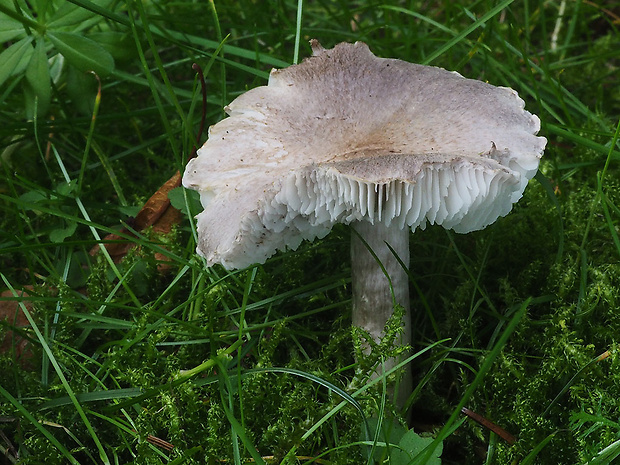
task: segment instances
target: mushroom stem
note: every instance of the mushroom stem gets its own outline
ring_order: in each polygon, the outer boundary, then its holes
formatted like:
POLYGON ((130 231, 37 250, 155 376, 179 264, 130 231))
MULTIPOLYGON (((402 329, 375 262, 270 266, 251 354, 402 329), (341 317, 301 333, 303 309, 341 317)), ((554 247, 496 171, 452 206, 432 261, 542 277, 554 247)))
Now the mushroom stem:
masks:
MULTIPOLYGON (((356 234, 352 233, 351 248, 352 272, 352 293, 353 299, 352 324, 367 330, 377 343, 384 334, 385 324, 394 311, 394 304, 398 304, 405 308, 405 315, 403 321, 404 328, 398 343, 406 345, 411 343, 411 319, 409 303, 409 282, 407 274, 386 243, 390 246, 408 269, 409 263, 409 228, 399 228, 395 221, 389 227, 379 222, 374 224, 364 221, 360 221, 353 224, 356 234), (384 267, 385 273, 374 257, 369 251, 369 247, 384 267)), ((400 382, 396 403, 399 407, 403 408, 412 388, 411 372, 407 368, 400 382)), ((401 361, 397 359, 385 360, 384 365, 386 372, 401 361)))

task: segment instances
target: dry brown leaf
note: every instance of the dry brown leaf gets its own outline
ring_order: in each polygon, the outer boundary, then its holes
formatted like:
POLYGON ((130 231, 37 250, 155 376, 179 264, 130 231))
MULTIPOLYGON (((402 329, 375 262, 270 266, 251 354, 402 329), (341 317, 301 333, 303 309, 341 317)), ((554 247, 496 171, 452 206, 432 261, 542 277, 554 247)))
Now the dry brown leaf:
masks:
MULTIPOLYGON (((0 327, 0 353, 8 353, 14 348, 15 357, 18 364, 23 368, 29 368, 31 360, 34 354, 30 343, 11 328, 23 328, 30 327, 30 324, 20 305, 18 300, 3 300, 15 298, 12 290, 7 290, 0 293, 0 322, 4 322, 0 327)), ((26 300, 22 300, 23 303, 28 311, 32 312, 33 306, 32 301, 26 300)), ((23 290, 16 290, 18 297, 28 297, 28 293, 23 290)), ((24 286, 30 290, 32 286, 24 286)))
MULTIPOLYGON (((159 188, 148 200, 137 215, 131 222, 130 226, 136 231, 142 231, 151 225, 156 232, 163 234, 170 233, 172 226, 181 222, 181 215, 179 211, 171 205, 167 194, 173 189, 181 185, 181 175, 178 170, 174 175, 159 188)), ((116 234, 109 234, 102 240, 109 243, 104 244, 109 254, 116 263, 120 262, 131 248, 135 246, 136 244, 116 234)), ((159 253, 155 255, 157 260, 168 261, 168 258, 159 253)), ((100 246, 99 244, 91 249, 90 254, 95 255, 99 250, 100 246)), ((120 231, 124 234, 133 235, 128 229, 124 228, 120 231)), ((159 270, 164 272, 165 265, 159 270)))
MULTIPOLYGON (((173 226, 181 222, 182 216, 180 211, 170 205, 165 211, 155 224, 153 224, 153 231, 158 234, 166 234, 171 232, 173 226)), ((170 270, 171 266, 171 259, 166 255, 157 251, 153 257, 159 262, 157 268, 160 273, 164 273, 170 270)))

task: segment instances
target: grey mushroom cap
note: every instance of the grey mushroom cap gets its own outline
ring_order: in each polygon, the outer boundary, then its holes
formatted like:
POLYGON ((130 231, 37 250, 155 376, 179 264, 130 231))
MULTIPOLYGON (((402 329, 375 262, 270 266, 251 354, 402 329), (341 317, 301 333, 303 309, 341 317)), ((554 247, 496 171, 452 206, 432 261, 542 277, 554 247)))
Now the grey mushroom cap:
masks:
POLYGON ((218 263, 231 270, 263 262, 278 250, 295 249, 304 240, 324 237, 336 223, 363 221, 414 229, 434 223, 461 233, 482 229, 510 211, 514 203, 520 199, 529 180, 535 175, 547 140, 536 136, 541 121, 524 109, 524 103, 514 90, 469 79, 443 69, 376 57, 364 43, 342 43, 329 50, 312 40, 313 56, 296 65, 271 72, 268 85, 253 89, 235 99, 225 110, 230 116, 210 128, 208 140, 188 164, 183 177, 183 186, 199 191, 204 209, 197 217, 198 253, 205 257, 209 266, 218 263))

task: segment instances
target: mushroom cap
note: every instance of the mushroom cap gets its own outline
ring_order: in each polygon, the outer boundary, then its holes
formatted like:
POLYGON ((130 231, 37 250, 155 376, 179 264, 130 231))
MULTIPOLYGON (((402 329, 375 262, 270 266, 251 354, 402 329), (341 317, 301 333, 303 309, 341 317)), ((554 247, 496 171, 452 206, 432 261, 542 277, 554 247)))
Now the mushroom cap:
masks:
POLYGON ((361 221, 378 222, 399 227, 424 228, 428 222, 463 233, 484 228, 509 212, 537 171, 547 139, 535 136, 541 126, 538 118, 524 110, 524 103, 514 90, 469 79, 443 69, 376 57, 364 43, 343 43, 327 50, 312 40, 313 56, 296 65, 271 72, 268 85, 252 89, 238 97, 224 109, 231 116, 210 127, 208 140, 188 164, 183 177, 183 186, 199 191, 204 209, 197 217, 198 253, 206 258, 208 266, 219 263, 230 270, 265 261, 278 250, 298 247, 303 240, 325 237, 334 224, 361 221))

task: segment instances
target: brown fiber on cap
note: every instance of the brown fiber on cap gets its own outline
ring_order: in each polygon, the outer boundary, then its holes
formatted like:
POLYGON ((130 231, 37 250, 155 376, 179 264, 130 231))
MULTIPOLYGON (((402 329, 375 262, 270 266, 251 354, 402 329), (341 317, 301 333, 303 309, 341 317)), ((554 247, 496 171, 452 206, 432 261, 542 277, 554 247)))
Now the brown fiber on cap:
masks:
POLYGON ((541 126, 537 117, 524 110, 524 103, 514 90, 464 78, 456 72, 373 56, 365 43, 343 43, 326 50, 313 40, 313 56, 299 64, 271 72, 268 85, 249 90, 226 107, 228 117, 210 128, 209 138, 186 168, 182 185, 200 192, 204 211, 198 215, 198 251, 210 265, 219 263, 231 270, 262 262, 279 250, 298 247, 302 240, 325 236, 335 223, 371 222, 414 229, 435 223, 462 233, 483 228, 509 212, 536 171, 547 140, 535 136, 541 126))

